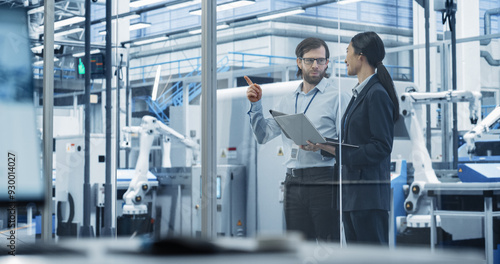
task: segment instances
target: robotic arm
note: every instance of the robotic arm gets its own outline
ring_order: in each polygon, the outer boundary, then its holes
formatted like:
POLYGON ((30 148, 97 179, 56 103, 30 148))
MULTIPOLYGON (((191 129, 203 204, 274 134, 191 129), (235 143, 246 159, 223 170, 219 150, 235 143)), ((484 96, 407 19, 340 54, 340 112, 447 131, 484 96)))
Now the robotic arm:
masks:
POLYGON ((448 91, 446 92, 427 93, 411 92, 406 92, 401 95, 401 113, 404 117, 404 121, 412 144, 412 159, 415 170, 414 177, 414 181, 411 186, 409 194, 405 201, 405 210, 409 213, 425 215, 428 214, 428 199, 422 195, 424 191, 426 183, 440 183, 432 166, 432 162, 429 154, 426 148, 420 125, 415 113, 415 105, 422 104, 439 103, 443 102, 447 103, 460 102, 469 102, 470 118, 472 124, 476 123, 478 119, 478 114, 480 110, 480 103, 481 95, 479 92, 465 91, 448 91))
MULTIPOLYGON (((478 119, 478 114, 480 111, 480 100, 482 96, 481 93, 472 91, 448 91, 444 92, 425 93, 415 92, 411 92, 403 93, 401 97, 402 103, 402 111, 410 111, 414 108, 413 105, 420 104, 426 104, 446 102, 450 103, 463 102, 469 102, 470 119, 472 124, 476 124, 478 119)), ((403 112, 403 115, 406 116, 405 112, 403 112)))
MULTIPOLYGON (((149 169, 149 154, 154 140, 155 134, 165 135, 163 144, 166 145, 168 152, 170 140, 167 136, 173 136, 181 141, 185 146, 193 150, 193 161, 196 162, 199 151, 199 145, 195 142, 162 123, 152 116, 144 116, 140 127, 125 127, 121 130, 126 133, 138 133, 140 136, 140 148, 134 175, 126 192, 123 196, 125 203, 123 209, 123 213, 128 215, 143 214, 147 214, 147 206, 142 202, 144 195, 150 190, 147 175, 149 169)), ((164 159, 163 164, 171 162, 164 159)))
POLYGON ((497 123, 498 122, 500 122, 500 106, 497 106, 494 110, 475 127, 465 134, 463 138, 466 141, 468 154, 471 156, 471 155, 475 153, 475 139, 481 137, 482 134, 489 131, 490 127, 497 123))

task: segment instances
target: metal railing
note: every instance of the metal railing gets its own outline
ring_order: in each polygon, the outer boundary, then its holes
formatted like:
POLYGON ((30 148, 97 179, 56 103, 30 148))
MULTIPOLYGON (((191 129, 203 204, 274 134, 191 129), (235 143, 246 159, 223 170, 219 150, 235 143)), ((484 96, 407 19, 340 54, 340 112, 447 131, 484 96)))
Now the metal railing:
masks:
MULTIPOLYGON (((75 79, 77 78, 76 71, 75 69, 69 68, 60 68, 54 67, 54 78, 57 79, 75 79)), ((33 75, 35 79, 42 79, 43 77, 43 66, 33 66, 33 75)))

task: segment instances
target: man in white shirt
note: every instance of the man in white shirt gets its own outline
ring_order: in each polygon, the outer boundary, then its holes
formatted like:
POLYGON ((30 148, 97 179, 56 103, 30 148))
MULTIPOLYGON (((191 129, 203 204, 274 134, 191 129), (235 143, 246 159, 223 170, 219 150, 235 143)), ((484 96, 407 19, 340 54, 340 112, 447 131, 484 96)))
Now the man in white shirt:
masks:
MULTIPOLYGON (((338 177, 334 169, 335 161, 332 157, 322 157, 318 146, 310 145, 297 146, 281 132, 280 128, 273 118, 264 118, 261 104, 262 88, 245 76, 248 84, 247 97, 251 103, 251 108, 249 112, 250 120, 255 137, 259 144, 263 144, 281 134, 287 159, 285 163, 287 169, 285 183, 285 196, 284 207, 287 230, 301 231, 308 240, 339 241, 338 184, 338 177)), ((329 138, 336 138, 338 133, 336 125, 337 119, 341 118, 351 96, 347 93, 339 91, 334 82, 326 78, 329 60, 329 50, 327 45, 323 40, 316 38, 307 38, 297 45, 296 50, 298 71, 297 76, 302 77, 303 81, 294 92, 283 97, 278 105, 273 109, 287 114, 304 113, 311 121, 323 136, 329 138), (341 108, 339 113, 339 100, 341 108)))

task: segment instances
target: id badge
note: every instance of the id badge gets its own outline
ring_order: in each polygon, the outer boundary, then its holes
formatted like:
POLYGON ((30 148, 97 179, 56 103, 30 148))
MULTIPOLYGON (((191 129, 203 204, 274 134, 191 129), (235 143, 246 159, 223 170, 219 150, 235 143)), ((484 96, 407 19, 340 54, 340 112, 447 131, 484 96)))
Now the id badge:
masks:
POLYGON ((292 160, 296 160, 298 156, 299 149, 298 145, 294 144, 292 144, 291 148, 291 152, 290 157, 292 160))

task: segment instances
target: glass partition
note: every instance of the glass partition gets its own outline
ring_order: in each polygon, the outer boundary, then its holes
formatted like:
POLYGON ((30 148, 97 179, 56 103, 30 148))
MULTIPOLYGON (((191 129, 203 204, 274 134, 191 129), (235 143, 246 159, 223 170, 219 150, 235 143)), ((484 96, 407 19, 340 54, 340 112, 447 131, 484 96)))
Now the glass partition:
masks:
MULTIPOLYGON (((498 189, 496 177, 498 157, 499 54, 498 0, 461 1, 453 7, 434 0, 426 10, 421 1, 349 1, 300 1, 284 0, 214 1, 217 9, 216 30, 216 68, 207 70, 203 67, 201 1, 170 0, 157 3, 138 1, 113 1, 111 32, 106 32, 104 3, 92 4, 91 43, 91 65, 83 65, 83 22, 75 22, 78 29, 72 33, 61 34, 69 28, 56 29, 56 43, 54 119, 54 163, 55 235, 58 239, 78 236, 83 224, 85 203, 90 202, 90 223, 95 237, 104 237, 108 227, 118 237, 142 236, 155 239, 187 237, 202 238, 202 201, 215 196, 215 228, 218 238, 276 239, 280 242, 301 239, 336 249, 351 246, 379 245, 398 250, 421 247, 429 250, 464 248, 479 251, 490 264, 498 243, 498 189), (202 193, 202 139, 215 141, 215 148, 214 193, 202 193), (213 120, 202 120, 203 72, 213 72, 217 85, 216 112, 213 120), (86 147, 90 147, 91 197, 84 197, 83 186, 86 147), (111 160, 112 198, 104 196, 107 159, 111 160), (207 139, 203 129, 207 122, 216 125, 216 136, 207 139), (90 117, 90 146, 84 145, 85 117, 90 117), (91 72, 90 99, 85 96, 84 71, 91 72), (106 103, 107 73, 111 73, 111 106, 106 103), (112 133, 111 154, 107 153, 105 134, 110 125, 112 133), (324 145, 304 144, 316 132, 324 145), (112 54, 106 54, 106 34, 111 34, 112 54), (105 226, 104 214, 110 211, 113 221, 105 226), (104 206, 107 198, 113 200, 111 209, 104 206)), ((42 91, 43 66, 36 61, 33 65, 38 129, 42 126, 42 91)), ((39 16, 32 10, 30 24, 40 27, 39 16)), ((33 41, 33 53, 43 55, 36 48, 40 41, 33 41)), ((80 6, 78 17, 85 13, 80 6)))

